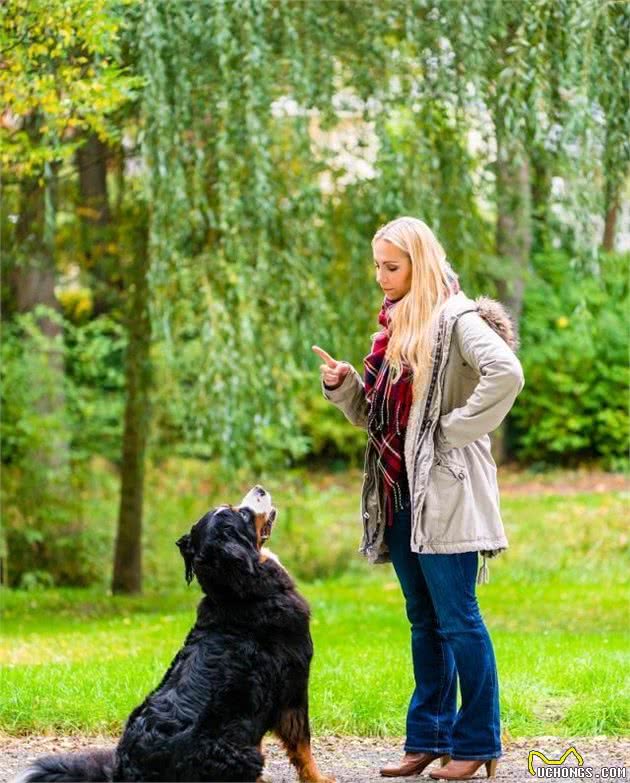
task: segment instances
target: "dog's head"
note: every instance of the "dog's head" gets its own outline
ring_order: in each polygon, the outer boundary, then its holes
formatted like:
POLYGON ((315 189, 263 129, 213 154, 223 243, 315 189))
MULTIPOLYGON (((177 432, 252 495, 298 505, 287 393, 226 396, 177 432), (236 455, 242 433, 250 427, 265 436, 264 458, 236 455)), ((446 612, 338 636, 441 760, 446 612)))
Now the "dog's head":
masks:
POLYGON ((261 548, 270 535, 277 513, 271 502, 271 495, 257 484, 247 493, 238 506, 220 506, 206 513, 191 529, 190 533, 184 535, 176 542, 185 563, 185 576, 188 584, 195 575, 205 593, 216 592, 217 587, 227 588, 234 593, 243 594, 249 590, 248 586, 259 562, 261 548))

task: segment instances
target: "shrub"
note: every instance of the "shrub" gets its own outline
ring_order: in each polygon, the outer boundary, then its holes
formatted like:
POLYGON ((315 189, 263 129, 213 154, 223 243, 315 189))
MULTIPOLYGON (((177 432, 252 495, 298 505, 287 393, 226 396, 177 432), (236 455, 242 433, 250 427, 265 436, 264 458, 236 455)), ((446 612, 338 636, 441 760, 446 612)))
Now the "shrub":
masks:
POLYGON ((521 460, 548 463, 574 463, 587 458, 601 458, 609 469, 620 469, 627 465, 628 429, 627 391, 630 378, 627 357, 628 319, 628 254, 603 254, 592 264, 558 252, 535 256, 533 276, 527 287, 521 324, 521 358, 526 384, 512 412, 514 442, 517 455, 521 460))
POLYGON ((83 326, 74 326, 55 313, 47 312, 63 327, 63 337, 48 338, 40 331, 37 320, 43 313, 37 310, 19 316, 4 328, 1 352, 2 361, 1 392, 3 414, 1 423, 2 461, 3 522, 9 582, 14 585, 33 587, 52 583, 62 585, 86 585, 100 577, 107 541, 99 530, 88 530, 86 520, 90 513, 86 490, 90 476, 89 459, 99 452, 110 459, 119 456, 123 401, 121 358, 123 346, 119 327, 104 316, 83 326))
POLYGON ((313 458, 330 466, 343 462, 355 465, 361 464, 366 444, 367 436, 364 430, 353 426, 338 409, 323 397, 318 381, 311 392, 305 395, 299 407, 299 417, 303 433, 308 437, 310 444, 309 460, 313 458))

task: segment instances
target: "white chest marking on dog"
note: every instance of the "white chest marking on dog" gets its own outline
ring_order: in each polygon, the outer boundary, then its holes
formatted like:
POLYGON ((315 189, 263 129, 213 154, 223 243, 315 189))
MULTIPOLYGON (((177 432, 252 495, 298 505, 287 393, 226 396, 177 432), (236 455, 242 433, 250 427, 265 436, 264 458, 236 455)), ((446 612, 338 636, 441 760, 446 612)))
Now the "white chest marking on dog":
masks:
POLYGON ((260 551, 261 555, 265 559, 272 559, 285 570, 286 570, 276 554, 266 547, 261 547, 260 551))

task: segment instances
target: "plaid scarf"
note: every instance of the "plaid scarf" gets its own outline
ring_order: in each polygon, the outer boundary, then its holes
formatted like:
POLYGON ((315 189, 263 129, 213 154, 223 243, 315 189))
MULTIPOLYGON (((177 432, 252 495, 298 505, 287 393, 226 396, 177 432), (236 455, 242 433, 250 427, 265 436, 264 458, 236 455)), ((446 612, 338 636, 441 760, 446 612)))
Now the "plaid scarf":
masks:
MULTIPOLYGON (((385 358, 389 337, 389 325, 392 307, 400 300, 392 300, 385 296, 377 321, 383 328, 375 337, 370 353, 364 358, 364 380, 368 410, 368 438, 378 454, 377 466, 380 472, 385 496, 385 516, 389 527, 393 525, 394 513, 402 508, 409 495, 409 489, 404 456, 404 440, 413 398, 413 373, 409 365, 403 361, 401 378, 394 384, 390 378, 389 365, 385 358)), ((460 290, 457 275, 449 273, 449 293, 454 294, 460 290)))

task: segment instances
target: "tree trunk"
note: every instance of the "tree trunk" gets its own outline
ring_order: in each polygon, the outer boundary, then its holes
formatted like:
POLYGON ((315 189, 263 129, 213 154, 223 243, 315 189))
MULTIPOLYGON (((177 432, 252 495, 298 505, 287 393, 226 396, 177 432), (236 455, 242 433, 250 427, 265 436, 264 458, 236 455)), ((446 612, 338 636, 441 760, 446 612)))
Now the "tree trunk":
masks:
POLYGON ((531 186, 532 238, 533 248, 537 251, 542 251, 549 245, 549 228, 548 223, 551 188, 551 181, 550 168, 541 151, 537 151, 531 159, 532 177, 531 186))
POLYGON ((517 325, 521 316, 526 275, 529 267, 532 242, 530 175, 529 164, 524 150, 513 143, 508 145, 497 133, 497 176, 496 180, 497 196, 496 252, 506 265, 506 278, 498 281, 499 297, 509 309, 517 325), (519 162, 516 156, 520 150, 522 157, 519 162))
MULTIPOLYGON (((500 119, 495 119, 497 148, 496 189, 497 217, 496 232, 496 253, 505 265, 506 277, 497 281, 499 297, 509 310, 517 328, 521 317, 526 276, 529 269, 532 238, 530 164, 522 144, 507 137, 500 119)), ((510 427, 509 416, 494 437, 493 447, 499 463, 506 461, 510 455, 510 427)))
POLYGON ((76 160, 79 182, 80 203, 77 210, 81 225, 80 239, 85 269, 90 272, 93 301, 93 314, 97 316, 110 311, 118 305, 123 290, 118 248, 115 239, 115 228, 112 224, 107 181, 107 166, 111 150, 93 133, 87 139, 86 143, 76 151, 76 160))
POLYGON ((120 499, 112 587, 113 593, 139 593, 142 588, 142 565, 141 550, 145 454, 149 423, 149 396, 151 377, 150 355, 151 329, 147 273, 149 265, 149 257, 144 216, 138 216, 139 225, 135 230, 133 245, 133 257, 129 274, 128 326, 128 346, 126 360, 126 402, 122 454, 120 499))
POLYGON ((617 221, 619 204, 618 193, 614 192, 612 184, 608 181, 605 188, 606 198, 606 207, 604 231, 602 241, 602 248, 609 252, 614 252, 616 227, 617 221))
MULTIPOLYGON (((38 179, 25 180, 21 185, 20 204, 15 236, 17 257, 13 259, 9 280, 14 308, 17 313, 31 312, 38 305, 44 305, 57 312, 61 310, 55 294, 56 272, 54 258, 54 243, 56 204, 56 169, 52 168, 48 173, 46 186, 40 185, 38 179)), ((65 408, 64 376, 65 368, 63 349, 52 341, 56 338, 60 339, 64 329, 49 316, 42 316, 37 321, 43 335, 51 339, 45 351, 46 365, 49 373, 45 384, 39 384, 43 390, 34 403, 37 412, 44 415, 62 412, 65 408)), ((63 485, 69 464, 69 452, 68 433, 65 426, 51 428, 50 437, 45 447, 32 456, 33 460, 54 470, 59 487, 63 485)))
MULTIPOLYGON (((57 311, 61 310, 54 291, 56 276, 52 242, 47 240, 46 221, 46 196, 44 187, 40 185, 37 179, 30 179, 22 182, 19 214, 16 226, 16 246, 20 255, 15 260, 10 276, 14 305, 17 312, 27 312, 33 310, 37 304, 43 304, 57 311)), ((51 338, 63 333, 61 327, 49 318, 42 318, 39 323, 43 333, 51 338)), ((52 198, 51 209, 55 208, 54 200, 55 188, 53 182, 50 190, 52 198)), ((54 214, 48 220, 54 220, 54 214)))
MULTIPOLYGON (((68 558, 68 550, 57 546, 58 541, 68 542, 76 529, 75 507, 71 490, 70 433, 66 417, 65 366, 62 325, 50 315, 39 315, 36 325, 43 336, 23 334, 22 350, 30 365, 27 388, 22 390, 25 414, 35 417, 37 435, 30 440, 28 451, 19 458, 19 481, 9 503, 19 509, 26 528, 43 536, 41 540, 28 541, 20 528, 9 525, 0 538, 0 553, 3 563, 1 580, 9 585, 9 568, 12 582, 18 583, 24 571, 44 570, 56 578, 63 573, 62 558, 68 558)), ((46 165, 43 186, 37 177, 21 180, 19 187, 18 212, 7 280, 10 292, 11 314, 30 313, 42 304, 55 314, 61 310, 55 294, 56 273, 54 249, 57 201, 57 166, 46 165)))

